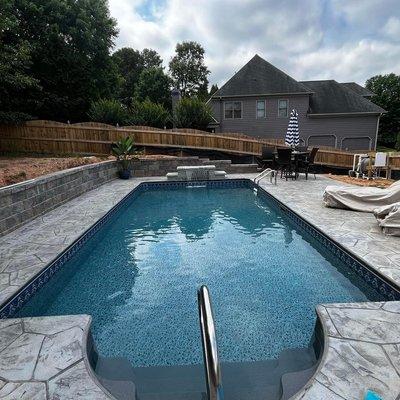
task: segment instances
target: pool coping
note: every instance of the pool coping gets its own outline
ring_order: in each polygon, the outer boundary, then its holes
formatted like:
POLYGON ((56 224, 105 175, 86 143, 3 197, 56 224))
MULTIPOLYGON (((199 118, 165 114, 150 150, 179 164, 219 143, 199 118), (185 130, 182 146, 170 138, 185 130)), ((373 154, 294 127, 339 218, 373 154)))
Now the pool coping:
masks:
MULTIPOLYGON (((71 256, 94 234, 99 230, 102 225, 108 221, 112 214, 118 210, 135 193, 140 193, 140 187, 143 188, 147 183, 163 186, 185 186, 193 182, 168 182, 155 180, 148 182, 141 182, 124 196, 100 218, 88 228, 59 254, 57 257, 50 262, 37 274, 28 282, 23 286, 25 288, 30 285, 47 271, 49 271, 51 266, 54 266, 54 270, 47 277, 43 276, 43 280, 38 280, 38 286, 30 293, 26 299, 18 299, 20 294, 9 296, 12 297, 1 304, 4 310, 4 304, 10 305, 14 302, 15 311, 21 304, 23 300, 28 300, 30 296, 36 292, 69 258, 65 257, 65 252, 75 249, 71 256), (80 246, 77 247, 78 241, 80 246)), ((328 325, 331 324, 330 319, 321 312, 321 307, 327 306, 318 306, 317 309, 318 318, 321 322, 324 330, 324 336, 325 348, 322 355, 321 361, 316 372, 304 389, 301 392, 303 397, 297 397, 301 394, 296 395, 293 399, 306 399, 307 395, 311 393, 310 389, 320 384, 318 378, 323 368, 328 357, 330 340, 328 325)), ((291 213, 300 220, 305 222, 306 226, 301 228, 307 229, 307 225, 333 243, 343 252, 348 253, 360 263, 359 257, 341 245, 327 234, 322 231, 305 217, 300 217, 299 214, 262 187, 258 185, 255 185, 259 188, 268 196, 272 198, 278 205, 291 213)), ((383 275, 379 271, 374 270, 368 262, 362 260, 361 264, 368 269, 372 273, 376 272, 380 279, 383 277, 386 283, 397 286, 393 280, 383 275)), ((251 182, 252 187, 255 187, 254 182, 247 177, 216 181, 214 185, 218 186, 225 182, 238 182, 236 181, 251 182)), ((368 310, 378 303, 356 303, 355 309, 359 310, 361 305, 365 305, 368 310)), ((346 304, 336 305, 343 310, 346 304)), ((399 302, 388 302, 397 304, 399 302)), ((331 308, 333 305, 327 305, 331 308)), ((2 313, 2 319, 5 315, 2 313)), ((298 227, 300 225, 295 222, 298 227)), ((309 397, 314 399, 317 397, 309 397)), ((338 399, 344 397, 337 397, 338 399)))

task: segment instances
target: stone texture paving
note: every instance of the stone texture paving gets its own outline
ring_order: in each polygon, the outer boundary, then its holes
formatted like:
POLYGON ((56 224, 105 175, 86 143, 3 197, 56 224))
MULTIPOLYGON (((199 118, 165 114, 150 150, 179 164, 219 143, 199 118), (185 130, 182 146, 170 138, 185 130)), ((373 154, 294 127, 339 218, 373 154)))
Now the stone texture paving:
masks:
POLYGON ((315 181, 312 177, 307 181, 302 177, 296 181, 278 179, 278 185, 271 185, 268 180, 261 181, 261 186, 297 213, 342 245, 350 252, 361 258, 369 265, 400 286, 400 238, 396 237, 385 236, 378 226, 374 217, 371 213, 365 213, 346 210, 328 208, 323 205, 322 195, 327 185, 343 185, 342 183, 320 176, 315 181))
POLYGON ((48 400, 75 399, 100 400, 113 399, 113 397, 101 387, 88 365, 86 344, 91 320, 91 316, 84 315, 62 316, 0 320, 0 399, 48 400))
POLYGON ((0 238, 0 304, 10 298, 25 284, 63 251, 125 196, 130 191, 146 178, 141 179, 119 180, 114 180, 105 185, 86 193, 39 217, 8 234, 0 238))
POLYGON ((400 302, 382 303, 330 304, 318 306, 317 311, 325 330, 325 350, 316 374, 305 388, 292 398, 292 400, 362 400, 368 390, 372 390, 386 400, 395 400, 400 398, 400 302))
MULTIPOLYGON (((400 398, 400 302, 362 303, 319 306, 317 311, 326 331, 326 345, 322 361, 310 383, 292 399, 361 399, 367 389, 374 389, 387 400, 400 398)), ((97 397, 93 397, 93 381, 84 361, 76 358, 77 348, 65 343, 76 343, 82 329, 81 324, 67 325, 65 329, 60 327, 58 317, 46 318, 0 321, 0 398, 22 398, 29 388, 29 398, 54 398, 103 398, 103 392, 97 397), (57 332, 47 329, 54 322, 58 328, 57 332), (74 367, 65 367, 71 359, 74 367)), ((18 290, 28 279, 36 274, 137 185, 143 180, 156 180, 140 178, 127 181, 116 180, 83 195, 34 220, 0 239, 0 303, 5 300, 18 290)), ((327 209, 322 204, 322 192, 327 185, 339 183, 320 177, 316 179, 292 181, 278 180, 278 186, 271 185, 267 180, 261 185, 294 210, 400 285, 400 239, 386 237, 380 232, 372 215, 341 210, 327 209)), ((255 175, 235 175, 231 177, 251 177, 255 175)))

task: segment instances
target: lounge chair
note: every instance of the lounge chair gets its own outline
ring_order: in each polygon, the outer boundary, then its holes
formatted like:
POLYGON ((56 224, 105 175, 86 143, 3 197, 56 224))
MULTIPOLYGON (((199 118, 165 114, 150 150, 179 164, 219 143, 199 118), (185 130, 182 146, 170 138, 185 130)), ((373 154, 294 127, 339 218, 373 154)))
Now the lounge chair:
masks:
POLYGON ((378 208, 374 210, 374 216, 376 217, 378 224, 383 230, 385 234, 393 236, 400 236, 400 202, 398 202, 387 206, 383 206, 378 208))
POLYGON ((348 187, 328 186, 325 190, 323 197, 324 204, 328 207, 349 209, 357 211, 368 212, 373 212, 376 208, 390 205, 394 203, 400 202, 400 181, 397 181, 387 188, 383 189, 372 187, 348 187))

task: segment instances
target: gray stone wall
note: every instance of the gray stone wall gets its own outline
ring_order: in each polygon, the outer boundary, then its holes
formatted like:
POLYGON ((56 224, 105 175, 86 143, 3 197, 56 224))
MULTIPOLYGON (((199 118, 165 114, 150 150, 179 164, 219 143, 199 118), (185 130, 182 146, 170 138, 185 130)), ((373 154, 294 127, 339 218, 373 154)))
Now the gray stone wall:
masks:
MULTIPOLYGON (((45 213, 69 200, 97 187, 117 177, 117 163, 113 161, 106 161, 101 163, 82 166, 62 171, 6 187, 0 189, 0 236, 12 231, 28 221, 45 213)), ((257 165, 251 164, 231 164, 230 160, 210 160, 197 157, 183 157, 177 158, 155 160, 147 159, 134 161, 132 175, 136 177, 157 176, 164 176, 169 172, 176 171, 177 166, 186 165, 195 165, 214 164, 218 170, 224 170, 228 173, 249 173, 257 171, 257 165)))
POLYGON ((257 166, 254 164, 232 164, 230 160, 214 160, 204 159, 197 157, 181 157, 183 158, 178 158, 159 160, 137 160, 133 162, 133 171, 132 175, 135 177, 158 176, 164 176, 169 172, 174 172, 178 166, 187 166, 206 165, 208 164, 215 165, 217 170, 223 170, 228 173, 244 173, 248 172, 250 173, 257 172, 257 166))
POLYGON ((116 178, 117 167, 115 161, 107 161, 101 163, 82 166, 58 172, 31 180, 6 187, 0 189, 0 235, 3 235, 15 229, 30 220, 56 207, 69 200, 101 185, 110 180, 116 178))

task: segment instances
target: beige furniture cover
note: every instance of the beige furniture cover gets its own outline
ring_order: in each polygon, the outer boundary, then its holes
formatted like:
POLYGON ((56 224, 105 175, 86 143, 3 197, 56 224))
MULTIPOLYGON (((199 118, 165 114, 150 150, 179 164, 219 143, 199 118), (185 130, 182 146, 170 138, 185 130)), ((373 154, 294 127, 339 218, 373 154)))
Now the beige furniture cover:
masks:
POLYGON ((397 181, 387 188, 383 189, 371 187, 348 187, 328 186, 325 190, 323 197, 324 204, 328 207, 348 209, 365 212, 372 212, 377 208, 383 206, 387 206, 400 201, 400 181, 397 181))
POLYGON ((378 224, 383 230, 384 234, 395 236, 400 236, 400 202, 398 202, 387 206, 383 206, 378 208, 374 210, 374 214, 377 220, 378 224))

